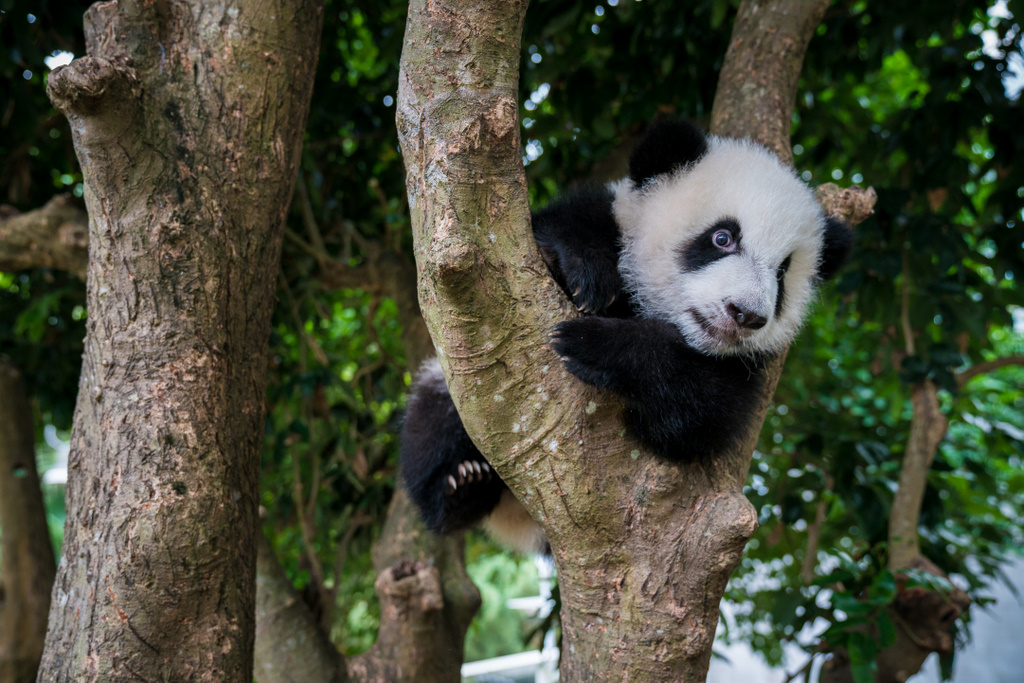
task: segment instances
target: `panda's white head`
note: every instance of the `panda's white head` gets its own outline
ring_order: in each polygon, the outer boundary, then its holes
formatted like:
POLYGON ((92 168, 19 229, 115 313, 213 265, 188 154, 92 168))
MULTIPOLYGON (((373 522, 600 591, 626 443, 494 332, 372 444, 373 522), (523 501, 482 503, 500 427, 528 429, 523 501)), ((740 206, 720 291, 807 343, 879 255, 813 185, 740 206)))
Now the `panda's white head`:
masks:
POLYGON ((849 248, 849 230, 825 218, 813 192, 770 152, 750 141, 708 137, 685 122, 668 122, 652 130, 630 160, 630 177, 614 184, 614 213, 622 231, 621 275, 645 316, 668 320, 678 327, 692 347, 714 355, 757 355, 782 351, 795 338, 816 284, 836 270, 849 248))

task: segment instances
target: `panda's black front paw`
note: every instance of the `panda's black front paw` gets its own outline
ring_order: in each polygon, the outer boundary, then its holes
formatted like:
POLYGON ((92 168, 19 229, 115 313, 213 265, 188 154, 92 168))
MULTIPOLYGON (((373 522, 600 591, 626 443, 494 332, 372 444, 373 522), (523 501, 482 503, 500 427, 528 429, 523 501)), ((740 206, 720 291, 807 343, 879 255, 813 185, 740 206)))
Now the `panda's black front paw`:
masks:
POLYGON ((622 281, 615 262, 607 262, 597 254, 585 255, 565 254, 562 259, 569 293, 573 302, 582 313, 593 314, 601 313, 611 306, 622 293, 622 281))
POLYGON ((617 385, 617 377, 620 367, 615 361, 619 355, 618 348, 621 343, 617 330, 621 327, 622 321, 614 319, 596 317, 583 317, 559 323, 553 332, 550 343, 552 348, 560 357, 568 371, 586 383, 599 388, 615 389, 617 385))
POLYGON ((469 460, 459 463, 454 473, 447 476, 445 495, 454 495, 461 487, 464 489, 469 484, 477 482, 489 481, 492 477, 492 471, 489 465, 486 461, 469 460))

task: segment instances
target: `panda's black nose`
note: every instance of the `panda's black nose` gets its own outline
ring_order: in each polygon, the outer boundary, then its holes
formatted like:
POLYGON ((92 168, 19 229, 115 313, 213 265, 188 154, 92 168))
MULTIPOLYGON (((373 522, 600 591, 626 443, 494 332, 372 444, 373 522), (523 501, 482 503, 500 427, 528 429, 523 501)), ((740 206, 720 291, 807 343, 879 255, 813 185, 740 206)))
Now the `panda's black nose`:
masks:
POLYGON ((730 301, 726 307, 729 314, 740 327, 755 330, 760 329, 766 325, 767 321, 765 317, 754 312, 743 308, 730 301))

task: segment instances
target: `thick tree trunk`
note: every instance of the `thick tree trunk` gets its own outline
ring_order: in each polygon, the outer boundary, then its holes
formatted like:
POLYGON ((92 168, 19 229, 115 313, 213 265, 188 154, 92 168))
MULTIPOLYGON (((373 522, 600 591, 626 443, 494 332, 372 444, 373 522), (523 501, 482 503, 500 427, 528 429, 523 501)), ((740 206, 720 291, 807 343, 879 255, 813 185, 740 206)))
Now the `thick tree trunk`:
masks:
POLYGON ((11 364, 0 356, 0 530, 3 536, 0 551, 0 681, 7 683, 27 683, 35 680, 42 653, 52 586, 56 569, 35 460, 35 438, 30 407, 21 376, 11 364))
POLYGON ((649 457, 621 436, 621 409, 615 401, 570 379, 546 344, 552 324, 574 313, 548 275, 529 234, 515 100, 520 29, 525 3, 419 2, 411 6, 400 80, 398 125, 409 176, 408 189, 420 276, 421 305, 467 428, 503 477, 546 527, 558 567, 563 606, 562 680, 703 680, 708 666, 721 593, 756 522, 755 512, 739 491, 743 481, 732 468, 668 467, 649 457))
POLYGON ((88 326, 70 458, 65 538, 40 678, 49 681, 185 680, 250 681, 252 677, 259 450, 263 428, 266 349, 283 223, 294 181, 317 54, 322 8, 319 0, 214 2, 125 1, 96 4, 85 15, 88 55, 51 74, 47 87, 55 106, 69 118, 83 174, 89 223, 88 326))
POLYGON ((782 161, 791 165, 793 159, 789 136, 792 124, 797 87, 806 49, 829 5, 829 0, 745 0, 741 4, 734 24, 732 37, 723 65, 712 111, 711 131, 718 135, 756 139, 775 151, 782 161))
MULTIPOLYGON (((520 29, 525 3, 489 3, 478 0, 418 1, 410 7, 399 87, 398 127, 408 174, 408 191, 420 278, 421 306, 441 358, 452 395, 474 441, 547 531, 558 568, 563 606, 562 680, 701 681, 706 675, 722 592, 756 523, 756 514, 741 492, 757 431, 753 427, 742 448, 707 466, 669 467, 648 456, 622 436, 621 407, 611 398, 571 380, 547 345, 552 324, 575 314, 547 274, 529 235, 515 102, 520 29)), ((804 48, 827 1, 795 3, 791 16, 773 19, 773 40, 784 42, 795 57, 774 68, 796 70, 782 78, 767 78, 760 64, 734 58, 722 76, 728 107, 759 106, 763 97, 789 105, 763 114, 765 119, 790 114, 804 48), (750 77, 763 85, 758 93, 744 85, 750 77)), ((734 53, 759 29, 757 22, 738 22, 734 53)), ((757 136, 760 131, 744 123, 720 124, 720 133, 757 136)), ((788 149, 788 117, 770 129, 787 135, 768 144, 788 149)), ((773 6, 756 5, 756 12, 782 11, 773 6)))

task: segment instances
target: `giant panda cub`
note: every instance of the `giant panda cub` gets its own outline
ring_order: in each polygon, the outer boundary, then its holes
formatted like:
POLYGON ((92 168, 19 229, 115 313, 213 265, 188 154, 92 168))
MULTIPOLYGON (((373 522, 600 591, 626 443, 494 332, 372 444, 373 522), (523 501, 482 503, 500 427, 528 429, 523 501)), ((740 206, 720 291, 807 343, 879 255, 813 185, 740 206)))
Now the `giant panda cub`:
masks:
MULTIPOLYGON (((686 462, 727 449, 746 428, 756 408, 767 360, 792 343, 817 284, 833 275, 845 259, 853 239, 846 225, 825 217, 812 191, 769 151, 750 141, 713 137, 681 120, 653 124, 630 157, 628 177, 607 186, 578 189, 532 215, 533 231, 539 250, 554 279, 584 315, 555 325, 550 344, 570 372, 584 382, 624 398, 627 426, 641 444, 669 462, 686 462)), ((461 422, 436 359, 425 364, 414 382, 403 426, 401 472, 408 491, 429 528, 442 535, 481 523, 502 545, 528 552, 546 551, 545 536, 470 440, 461 422)))

